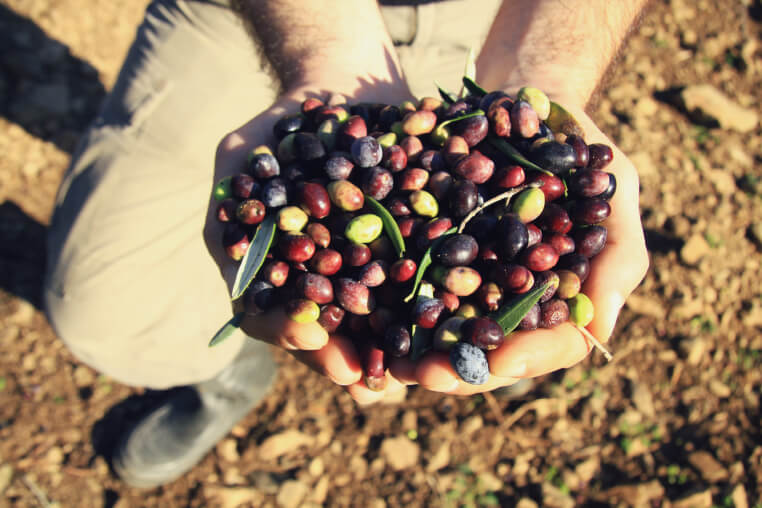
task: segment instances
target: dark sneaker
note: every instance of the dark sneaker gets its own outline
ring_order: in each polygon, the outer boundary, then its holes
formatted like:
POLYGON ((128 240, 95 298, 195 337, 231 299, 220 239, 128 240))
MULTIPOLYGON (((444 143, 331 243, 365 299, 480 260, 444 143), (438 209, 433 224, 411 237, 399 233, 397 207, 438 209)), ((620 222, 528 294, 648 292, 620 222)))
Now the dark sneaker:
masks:
POLYGON ((214 378, 199 384, 172 391, 169 399, 138 422, 120 441, 113 452, 112 465, 115 471, 124 482, 135 487, 150 488, 165 484, 178 478, 191 469, 252 409, 264 398, 272 384, 277 368, 267 345, 250 339, 234 361, 214 378))

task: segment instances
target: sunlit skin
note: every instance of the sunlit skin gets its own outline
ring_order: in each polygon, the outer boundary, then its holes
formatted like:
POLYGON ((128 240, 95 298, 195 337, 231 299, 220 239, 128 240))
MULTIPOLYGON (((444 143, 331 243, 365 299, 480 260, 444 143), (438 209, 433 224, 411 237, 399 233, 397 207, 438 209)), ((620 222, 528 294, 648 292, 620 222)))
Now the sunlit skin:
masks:
MULTIPOLYGON (((527 53, 523 44, 543 39, 542 18, 559 7, 552 1, 504 2, 477 62, 477 80, 488 90, 501 89, 513 94, 531 78, 531 85, 547 92, 551 99, 565 106, 585 129, 585 142, 612 145, 613 160, 606 170, 616 176, 617 190, 610 202, 612 212, 605 222, 609 234, 605 248, 591 261, 590 274, 581 288, 594 304, 595 316, 586 329, 604 343, 610 338, 623 302, 644 277, 648 264, 638 206, 638 181, 635 167, 594 124, 584 110, 617 46, 598 52, 602 61, 575 67, 574 80, 563 80, 575 58, 584 58, 585 48, 575 48, 575 55, 556 54, 540 60, 536 69, 517 64, 527 53), (500 34, 519 32, 510 28, 529 14, 536 16, 521 41, 514 41, 500 34), (524 7, 524 12, 518 18, 512 10, 524 7)), ((459 395, 481 393, 576 364, 589 354, 593 345, 569 322, 553 328, 509 334, 501 346, 487 352, 491 375, 484 385, 468 385, 456 375, 445 352, 429 352, 416 364, 407 359, 393 359, 389 365, 389 379, 384 390, 372 391, 363 384, 360 358, 350 338, 329 334, 316 322, 298 323, 288 318, 281 308, 256 316, 246 316, 242 323, 243 330, 259 339, 282 348, 347 390, 360 405, 371 404, 400 394, 405 385, 418 384, 428 390, 459 395)), ((305 98, 318 97, 329 103, 372 101, 398 104, 412 97, 404 81, 389 38, 384 29, 377 6, 371 1, 347 1, 347 9, 338 9, 332 1, 332 17, 371 16, 371 23, 365 23, 362 39, 376 41, 346 54, 342 40, 351 40, 354 24, 310 15, 321 12, 323 1, 303 3, 293 1, 263 2, 284 13, 296 8, 313 24, 312 33, 330 30, 330 42, 301 58, 298 73, 284 82, 284 92, 274 105, 224 137, 218 147, 213 182, 240 172, 251 148, 264 144, 275 146, 271 126, 285 114, 297 112, 305 98), (335 27, 348 27, 345 33, 335 27)), ((620 42, 645 1, 624 1, 607 7, 604 21, 587 12, 604 0, 582 1, 576 10, 585 23, 578 23, 588 42, 595 47, 597 36, 620 42), (609 31, 599 35, 584 24, 598 22, 608 23, 609 31)), ((221 224, 216 220, 217 206, 211 201, 204 232, 207 246, 230 287, 235 277, 238 264, 231 262, 220 244, 221 224)), ((558 37, 576 37, 575 31, 559 31, 558 37)), ((288 58, 289 43, 282 48, 288 58)))

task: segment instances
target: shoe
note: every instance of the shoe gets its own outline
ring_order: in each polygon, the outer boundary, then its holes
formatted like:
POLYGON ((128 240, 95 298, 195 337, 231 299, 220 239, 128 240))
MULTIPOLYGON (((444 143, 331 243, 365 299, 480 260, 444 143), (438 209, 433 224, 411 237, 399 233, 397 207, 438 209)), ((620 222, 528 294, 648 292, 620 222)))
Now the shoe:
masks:
POLYGON ((502 400, 515 400, 523 398, 533 390, 535 386, 534 380, 530 378, 524 378, 511 385, 497 389, 492 392, 494 396, 502 400))
POLYGON ((169 399, 148 414, 123 436, 113 452, 111 464, 118 476, 130 486, 142 488, 153 488, 175 480, 191 469, 245 416, 264 398, 272 384, 277 368, 267 345, 254 340, 247 340, 243 349, 230 365, 212 379, 195 385, 184 387, 171 391, 169 399))

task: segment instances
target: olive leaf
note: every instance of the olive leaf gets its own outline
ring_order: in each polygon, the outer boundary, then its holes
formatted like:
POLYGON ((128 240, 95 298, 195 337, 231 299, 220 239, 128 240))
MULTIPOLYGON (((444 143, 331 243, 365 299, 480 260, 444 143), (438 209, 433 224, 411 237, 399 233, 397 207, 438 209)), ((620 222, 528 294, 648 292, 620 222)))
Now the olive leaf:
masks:
POLYGON ((488 141, 496 148, 504 154, 513 162, 519 165, 542 172, 549 175, 553 175, 553 173, 541 167, 525 158, 518 150, 509 143, 503 139, 491 136, 489 136, 488 141))
POLYGON ((452 104, 456 101, 456 97, 450 92, 446 90, 440 85, 435 81, 435 86, 437 86, 438 91, 441 98, 448 104, 452 104))
POLYGON ((474 81, 473 79, 467 76, 463 76, 463 83, 465 87, 471 95, 475 95, 476 96, 481 97, 487 94, 488 92, 474 81))
POLYGON ((232 317, 227 323, 225 323, 209 342, 208 347, 213 347, 218 345, 227 339, 239 328, 244 316, 245 312, 239 312, 232 317))
POLYGON ((261 267, 268 252, 272 244, 275 233, 276 225, 276 221, 275 214, 269 214, 258 227, 251 243, 239 266, 231 294, 232 300, 240 298, 256 275, 261 267))
MULTIPOLYGON (((411 344, 409 353, 411 361, 416 361, 430 348, 431 342, 431 330, 420 327, 414 324, 411 328, 411 344)), ((421 300, 434 298, 434 286, 425 281, 421 286, 416 299, 416 303, 421 300)))
POLYGON ((373 210, 382 220, 384 230, 389 237, 399 256, 402 257, 405 251, 405 245, 403 237, 397 223, 391 214, 383 205, 367 194, 365 196, 365 200, 373 210))
POLYGON ((550 283, 549 282, 530 291, 518 298, 502 306, 492 317, 502 328, 505 334, 512 332, 531 309, 540 299, 545 292, 550 283))
POLYGON ((425 272, 432 262, 432 253, 441 243, 446 237, 456 232, 458 227, 452 227, 446 231, 439 237, 434 240, 429 248, 425 251, 418 265, 415 276, 413 287, 410 293, 402 300, 407 303, 418 295, 418 290, 425 272))

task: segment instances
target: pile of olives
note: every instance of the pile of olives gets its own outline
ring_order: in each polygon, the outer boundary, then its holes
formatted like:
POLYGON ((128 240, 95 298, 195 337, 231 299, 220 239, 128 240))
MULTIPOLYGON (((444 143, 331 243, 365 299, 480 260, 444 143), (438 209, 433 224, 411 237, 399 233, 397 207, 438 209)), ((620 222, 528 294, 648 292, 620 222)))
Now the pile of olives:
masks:
MULTIPOLYGON (((590 260, 606 245, 607 229, 601 223, 612 213, 609 201, 616 189, 616 177, 604 170, 614 157, 610 146, 585 143, 583 131, 571 115, 535 88, 525 87, 514 98, 502 92, 470 93, 462 98, 425 98, 396 105, 381 104, 327 105, 315 98, 304 100, 299 113, 283 117, 272 127, 279 144, 254 148, 240 174, 222 180, 214 187, 218 220, 224 224, 223 245, 233 261, 243 259, 260 224, 269 216, 276 231, 265 260, 243 297, 246 313, 259 313, 281 305, 291 319, 301 323, 317 321, 330 333, 339 332, 355 339, 364 361, 367 386, 379 390, 385 383, 385 357, 419 356, 424 350, 464 351, 455 344, 468 343, 480 352, 501 346, 505 334, 495 317, 507 304, 538 287, 546 287, 517 327, 523 330, 553 327, 568 320, 585 327, 593 317, 592 302, 579 290, 590 272, 590 260)), ((463 363, 456 353, 452 365, 463 363)))

